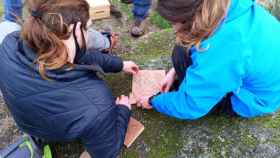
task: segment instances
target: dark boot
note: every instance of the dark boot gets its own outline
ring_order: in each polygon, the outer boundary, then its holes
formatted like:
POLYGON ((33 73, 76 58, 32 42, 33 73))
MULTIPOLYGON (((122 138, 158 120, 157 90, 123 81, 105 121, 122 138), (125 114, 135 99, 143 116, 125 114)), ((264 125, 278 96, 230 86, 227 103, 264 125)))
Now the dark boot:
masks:
POLYGON ((133 37, 139 37, 143 35, 144 35, 145 31, 144 30, 144 19, 143 21, 139 20, 135 20, 130 32, 133 37))
POLYGON ((112 15, 117 18, 122 18, 122 13, 121 12, 115 5, 111 4, 110 9, 110 11, 111 15, 112 15))

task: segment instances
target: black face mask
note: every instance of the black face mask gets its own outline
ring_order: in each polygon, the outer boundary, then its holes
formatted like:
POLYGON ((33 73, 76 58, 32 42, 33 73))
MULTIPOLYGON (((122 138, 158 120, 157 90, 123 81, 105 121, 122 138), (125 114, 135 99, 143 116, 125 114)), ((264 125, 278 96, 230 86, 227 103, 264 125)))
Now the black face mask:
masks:
POLYGON ((74 60, 74 64, 75 63, 81 59, 82 57, 86 52, 86 48, 85 44, 86 46, 85 42, 86 43, 84 34, 82 30, 82 25, 81 28, 77 28, 77 22, 74 26, 73 31, 74 29, 73 33, 76 49, 76 55, 74 60), (82 37, 83 47, 81 48, 78 42, 76 34, 75 35, 76 29, 80 29, 82 37))

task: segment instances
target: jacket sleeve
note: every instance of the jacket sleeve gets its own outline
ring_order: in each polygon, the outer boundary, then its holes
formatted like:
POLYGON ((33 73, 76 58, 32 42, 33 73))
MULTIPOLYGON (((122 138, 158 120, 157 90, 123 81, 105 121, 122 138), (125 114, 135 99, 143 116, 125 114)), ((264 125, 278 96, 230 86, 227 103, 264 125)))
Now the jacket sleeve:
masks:
POLYGON ((88 152, 90 153, 91 157, 102 158, 116 158, 121 150, 123 146, 126 132, 130 115, 130 111, 127 107, 121 105, 117 106, 116 106, 112 109, 111 110, 101 114, 96 123, 95 127, 90 130, 89 131, 87 135, 82 140, 85 145, 88 152))
POLYGON ((244 73, 244 66, 242 63, 244 60, 233 57, 227 57, 220 59, 218 59, 222 57, 217 56, 213 53, 203 52, 193 57, 200 60, 195 60, 194 59, 194 64, 189 67, 186 73, 186 77, 180 86, 178 91, 175 92, 165 93, 155 97, 150 101, 154 109, 164 114, 181 119, 191 119, 189 120, 197 119, 207 114, 227 93, 232 92, 238 89, 242 84, 242 76, 244 73))
POLYGON ((92 53, 87 53, 80 57, 76 62, 76 64, 88 65, 92 65, 96 64, 100 66, 106 74, 107 73, 116 73, 122 71, 123 67, 123 60, 119 57, 108 54, 104 54, 99 52, 94 52, 92 53))
POLYGON ((90 50, 101 51, 105 49, 109 49, 111 44, 110 43, 110 39, 101 33, 93 29, 89 29, 88 32, 88 39, 89 39, 87 44, 88 50, 90 50))

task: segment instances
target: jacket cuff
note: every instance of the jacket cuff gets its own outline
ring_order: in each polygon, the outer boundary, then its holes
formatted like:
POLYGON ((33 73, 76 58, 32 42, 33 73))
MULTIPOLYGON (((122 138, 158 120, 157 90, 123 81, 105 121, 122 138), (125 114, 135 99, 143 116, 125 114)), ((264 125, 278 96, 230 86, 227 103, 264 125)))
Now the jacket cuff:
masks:
POLYGON ((149 103, 153 108, 153 99, 162 93, 160 92, 154 95, 149 98, 149 103))
POLYGON ((114 64, 114 72, 121 72, 123 69, 124 64, 123 66, 123 60, 119 57, 115 56, 114 58, 115 58, 113 62, 114 62, 113 66, 114 64))
POLYGON ((117 105, 121 113, 125 115, 126 116, 130 117, 131 115, 131 110, 127 107, 124 105, 121 104, 117 105))

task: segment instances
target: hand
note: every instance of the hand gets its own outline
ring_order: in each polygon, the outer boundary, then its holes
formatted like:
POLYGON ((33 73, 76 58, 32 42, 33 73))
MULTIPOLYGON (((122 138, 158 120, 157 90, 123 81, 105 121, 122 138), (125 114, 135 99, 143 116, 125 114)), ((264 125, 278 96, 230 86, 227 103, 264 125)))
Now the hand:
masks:
POLYGON ((118 105, 122 105, 126 106, 129 110, 131 110, 131 106, 129 102, 129 98, 126 96, 122 95, 116 99, 116 104, 118 105))
POLYGON ((151 97, 143 97, 139 100, 139 104, 138 102, 137 107, 142 107, 142 109, 146 109, 149 110, 154 108, 150 105, 149 101, 151 97))
POLYGON ((139 66, 133 62, 131 61, 124 61, 123 64, 123 71, 129 74, 135 75, 136 74, 139 72, 139 66))
POLYGON ((161 89, 160 87, 161 92, 165 93, 169 91, 174 82, 176 77, 176 73, 174 68, 172 68, 167 74, 163 80, 161 82, 161 89))
POLYGON ((115 33, 111 33, 111 40, 110 38, 111 42, 111 47, 110 48, 111 50, 115 48, 119 40, 119 35, 115 33))

